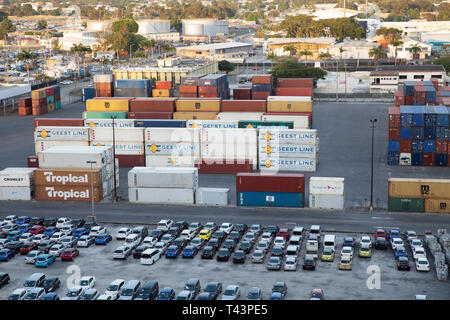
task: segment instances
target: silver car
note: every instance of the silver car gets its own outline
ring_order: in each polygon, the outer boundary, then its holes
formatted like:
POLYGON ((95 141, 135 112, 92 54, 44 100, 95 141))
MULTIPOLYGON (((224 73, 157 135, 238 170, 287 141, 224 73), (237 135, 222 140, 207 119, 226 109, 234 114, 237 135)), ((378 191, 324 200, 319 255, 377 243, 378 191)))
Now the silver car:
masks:
POLYGON ((8 298, 8 300, 23 300, 27 292, 27 290, 23 288, 17 288, 19 289, 15 289, 8 298))
POLYGON ((64 297, 60 300, 80 300, 80 298, 83 294, 85 291, 85 289, 83 287, 79 286, 75 286, 68 291, 65 297, 64 297))
POLYGON ((126 246, 118 246, 120 247, 116 248, 113 254, 113 259, 122 259, 124 260, 128 258, 131 254, 131 248, 126 246))
POLYGON ((286 260, 284 264, 284 270, 287 271, 296 271, 298 266, 298 258, 295 256, 287 256, 286 260))
POLYGON ((44 252, 37 250, 32 250, 26 255, 25 259, 25 263, 28 264, 35 264, 36 260, 39 255, 44 253, 44 252))
POLYGON ((237 285, 230 285, 228 286, 227 286, 221 298, 221 300, 238 300, 238 299, 240 296, 240 287, 237 285))
POLYGON ((265 259, 265 252, 262 250, 255 250, 251 258, 252 263, 263 263, 265 259))
POLYGON ((37 288, 30 289, 24 297, 23 300, 40 300, 45 294, 45 292, 44 288, 37 287, 37 288))

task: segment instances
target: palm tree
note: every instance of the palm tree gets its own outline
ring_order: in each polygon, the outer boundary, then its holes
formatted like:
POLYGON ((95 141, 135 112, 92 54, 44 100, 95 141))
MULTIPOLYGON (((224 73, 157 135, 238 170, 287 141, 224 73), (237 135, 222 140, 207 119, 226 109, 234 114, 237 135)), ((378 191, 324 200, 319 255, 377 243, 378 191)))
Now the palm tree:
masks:
POLYGON ((380 58, 384 58, 386 56, 386 52, 384 48, 381 45, 376 47, 371 48, 369 52, 369 56, 374 58, 375 62, 378 63, 378 61, 380 58))
POLYGON ((300 54, 300 57, 304 56, 308 57, 306 56, 312 56, 313 54, 311 51, 307 50, 304 50, 300 51, 299 56, 300 54))
POLYGON ((29 84, 30 73, 29 70, 30 66, 33 61, 37 60, 37 54, 30 52, 26 50, 22 50, 17 56, 17 60, 20 61, 24 61, 26 65, 27 73, 27 80, 29 84))
POLYGON ((323 63, 325 66, 326 68, 326 59, 330 59, 332 57, 330 53, 326 52, 323 52, 318 55, 318 58, 323 61, 323 63))
POLYGON ((340 60, 342 61, 342 58, 343 52, 347 51, 341 46, 342 47, 339 47, 340 60))
POLYGON ((391 44, 394 48, 395 52, 395 66, 397 62, 398 47, 402 46, 404 44, 403 41, 399 40, 400 39, 395 39, 390 42, 390 46, 391 44))
POLYGON ((283 50, 289 52, 290 57, 291 56, 295 56, 297 53, 297 49, 294 45, 290 44, 291 45, 287 45, 283 47, 283 50))
POLYGON ((413 54, 413 59, 419 59, 419 53, 422 52, 423 48, 417 44, 415 44, 410 47, 406 49, 413 54))

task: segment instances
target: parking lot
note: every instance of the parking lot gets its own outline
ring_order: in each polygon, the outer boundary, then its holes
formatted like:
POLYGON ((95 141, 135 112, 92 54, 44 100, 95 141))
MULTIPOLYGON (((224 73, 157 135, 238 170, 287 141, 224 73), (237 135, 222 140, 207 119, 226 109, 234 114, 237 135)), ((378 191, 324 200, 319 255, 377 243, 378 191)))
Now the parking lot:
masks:
MULTIPOLYGON (((224 287, 233 284, 239 285, 241 289, 241 299, 244 299, 249 289, 255 286, 261 288, 265 299, 269 298, 273 284, 278 281, 285 281, 288 287, 287 299, 292 300, 308 299, 312 288, 323 288, 326 299, 413 299, 415 294, 425 294, 430 299, 449 299, 448 282, 437 281, 432 258, 430 262, 431 268, 430 272, 416 272, 409 246, 407 248, 412 271, 398 271, 392 249, 385 250, 373 250, 371 258, 358 258, 358 245, 355 247, 352 271, 338 270, 339 255, 344 237, 353 236, 358 244, 361 234, 357 233, 336 233, 336 252, 333 262, 320 262, 321 248, 319 252, 319 258, 316 263, 316 270, 302 270, 303 259, 306 252, 306 240, 309 234, 305 232, 299 256, 299 265, 297 271, 267 271, 267 263, 271 250, 267 255, 263 264, 254 264, 250 260, 253 251, 248 254, 244 264, 235 264, 231 261, 223 262, 202 259, 199 254, 192 259, 184 259, 181 255, 174 259, 161 258, 153 265, 141 265, 139 260, 131 256, 124 260, 113 260, 113 251, 124 242, 115 239, 118 229, 123 226, 130 227, 135 226, 125 225, 105 225, 114 239, 107 246, 93 246, 87 248, 79 248, 80 254, 73 262, 56 261, 47 268, 39 268, 24 262, 24 256, 17 255, 8 262, 1 262, 1 270, 10 274, 11 282, 0 290, 0 299, 6 299, 13 290, 22 286, 27 277, 36 272, 42 272, 49 276, 57 276, 62 280, 61 288, 56 291, 60 297, 64 296, 70 286, 76 284, 77 275, 74 266, 79 267, 82 276, 96 276, 96 288, 102 294, 112 280, 119 278, 126 280, 137 279, 143 282, 147 280, 158 280, 160 289, 171 286, 177 295, 182 289, 184 284, 188 278, 198 278, 203 288, 209 281, 220 281, 224 287), (380 289, 368 289, 366 282, 371 273, 367 273, 368 267, 376 266, 380 268, 380 289)), ((156 226, 149 226, 150 230, 156 226)), ((215 221, 220 225, 221 221, 215 221)), ((428 251, 427 257, 431 257, 428 251)))

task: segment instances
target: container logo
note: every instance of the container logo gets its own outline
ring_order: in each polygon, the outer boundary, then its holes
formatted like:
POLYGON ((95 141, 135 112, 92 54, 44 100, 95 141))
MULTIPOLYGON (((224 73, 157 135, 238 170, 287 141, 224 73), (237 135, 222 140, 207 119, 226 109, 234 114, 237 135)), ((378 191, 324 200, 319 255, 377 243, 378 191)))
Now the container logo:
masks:
POLYGON ((88 127, 92 127, 90 128, 94 127, 97 127, 96 123, 92 121, 90 123, 89 121, 88 127))
POLYGON ((270 168, 272 165, 273 164, 272 161, 269 160, 269 159, 266 159, 265 163, 264 161, 264 165, 268 168, 270 168))
POLYGON ((264 148, 265 153, 269 155, 271 154, 273 150, 271 146, 269 146, 269 145, 264 148))
POLYGON ((51 182, 55 183, 56 182, 61 183, 64 185, 67 183, 87 183, 88 181, 88 176, 87 174, 78 176, 70 174, 65 176, 59 175, 54 175, 53 172, 44 172, 45 177, 47 182, 51 182))
POLYGON ((90 198, 89 193, 89 188, 84 191, 75 191, 72 189, 69 191, 55 190, 55 188, 53 187, 46 187, 45 190, 47 193, 49 198, 62 198, 65 200, 72 198, 88 199, 90 198))
POLYGON ((154 144, 152 144, 149 148, 149 150, 153 153, 157 153, 155 152, 159 151, 159 146, 158 146, 154 144))
POLYGON ((245 127, 248 128, 255 128, 250 124, 249 124, 245 127))
POLYGON ((49 136, 49 132, 46 130, 45 129, 41 130, 38 134, 40 136, 44 139, 48 137, 49 136))
POLYGON ((270 132, 267 131, 265 135, 264 136, 264 137, 266 141, 270 141, 272 138, 272 134, 271 136, 270 132))
POLYGON ((191 125, 190 123, 190 128, 199 128, 199 127, 196 123, 192 123, 191 125))
POLYGON ((430 191, 430 187, 427 185, 421 185, 421 194, 424 195, 429 195, 430 191))

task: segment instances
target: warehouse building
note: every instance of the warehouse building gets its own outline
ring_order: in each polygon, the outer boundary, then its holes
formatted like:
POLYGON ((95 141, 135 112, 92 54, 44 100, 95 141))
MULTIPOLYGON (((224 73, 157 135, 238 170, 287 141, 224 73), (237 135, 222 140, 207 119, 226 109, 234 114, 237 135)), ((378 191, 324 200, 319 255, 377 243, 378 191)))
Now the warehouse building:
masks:
POLYGON ((284 50, 284 47, 288 45, 294 45, 297 50, 297 56, 302 51, 307 50, 312 52, 312 56, 306 57, 309 59, 318 59, 319 52, 327 51, 331 45, 332 45, 336 42, 336 38, 329 38, 321 37, 319 38, 275 38, 269 39, 265 41, 264 48, 266 53, 269 54, 271 53, 277 56, 289 56, 291 52, 284 50))
POLYGON ((378 44, 369 42, 362 40, 358 41, 349 41, 332 45, 329 48, 328 52, 335 58, 340 59, 342 56, 342 59, 371 59, 369 53, 372 48, 378 46, 378 44), (344 50, 341 54, 340 47, 344 50))
POLYGON ((177 55, 181 57, 188 58, 203 58, 206 60, 220 60, 228 58, 247 56, 253 51, 253 45, 248 43, 228 42, 223 43, 218 43, 201 45, 197 45, 177 48, 177 55))

